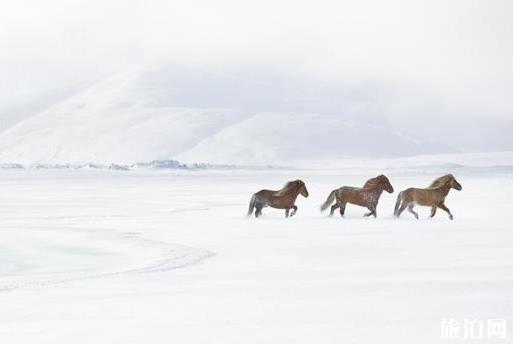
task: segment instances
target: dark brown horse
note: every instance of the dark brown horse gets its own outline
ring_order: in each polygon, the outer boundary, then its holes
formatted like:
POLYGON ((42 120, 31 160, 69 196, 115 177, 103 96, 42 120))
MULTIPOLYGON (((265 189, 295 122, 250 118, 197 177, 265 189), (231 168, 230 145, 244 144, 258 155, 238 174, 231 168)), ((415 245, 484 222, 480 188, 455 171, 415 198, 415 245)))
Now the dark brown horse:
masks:
POLYGON ((285 209, 285 217, 289 217, 290 209, 292 209, 291 217, 297 212, 298 207, 294 204, 299 193, 300 194, 305 197, 309 196, 305 183, 301 180, 287 182, 282 189, 277 191, 269 190, 261 190, 257 193, 253 194, 249 205, 248 216, 252 215, 254 209, 256 209, 255 216, 258 217, 262 214, 262 209, 267 206, 279 209, 285 209))
POLYGON ((393 194, 394 190, 387 177, 382 175, 370 179, 365 183, 363 187, 356 187, 344 186, 331 192, 327 199, 321 207, 321 211, 323 211, 336 200, 336 203, 331 207, 330 216, 332 216, 334 212, 339 207, 341 216, 344 216, 345 208, 347 203, 353 204, 368 208, 370 212, 367 213, 363 216, 368 216, 372 215, 377 218, 377 214, 376 210, 379 199, 383 191, 386 191, 393 194))
POLYGON ((409 212, 413 214, 417 220, 419 218, 418 214, 413 209, 414 205, 431 206, 431 218, 436 214, 437 207, 445 211, 449 214, 449 218, 452 220, 453 216, 448 208, 444 204, 445 199, 451 188, 461 191, 462 187, 451 173, 435 179, 427 188, 409 188, 399 193, 397 199, 394 211, 394 214, 397 218, 407 207, 409 212))

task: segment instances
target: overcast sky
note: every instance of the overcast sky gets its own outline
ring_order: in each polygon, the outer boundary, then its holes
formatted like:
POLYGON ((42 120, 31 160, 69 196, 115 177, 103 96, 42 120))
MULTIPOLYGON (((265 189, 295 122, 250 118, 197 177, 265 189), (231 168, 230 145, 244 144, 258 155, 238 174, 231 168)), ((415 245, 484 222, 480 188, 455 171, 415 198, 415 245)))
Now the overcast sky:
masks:
POLYGON ((349 83, 369 83, 381 88, 384 93, 401 100, 394 103, 396 109, 406 108, 422 99, 430 99, 447 116, 475 115, 507 118, 513 116, 513 0, 461 1, 250 1, 129 1, 58 0, 32 1, 3 1, 0 7, 0 103, 37 91, 109 75, 135 65, 175 63, 213 70, 262 69, 282 74, 349 83))

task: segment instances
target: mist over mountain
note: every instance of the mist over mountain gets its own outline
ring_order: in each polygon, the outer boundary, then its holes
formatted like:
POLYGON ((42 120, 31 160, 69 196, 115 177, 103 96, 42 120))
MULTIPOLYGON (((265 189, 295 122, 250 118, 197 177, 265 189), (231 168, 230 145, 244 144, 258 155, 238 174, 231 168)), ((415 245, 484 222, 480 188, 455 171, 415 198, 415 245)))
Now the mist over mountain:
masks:
POLYGON ((8 99, 4 100, 0 102, 0 133, 4 130, 16 124, 21 121, 37 114, 43 111, 53 105, 67 98, 76 94, 80 91, 88 87, 93 83, 89 82, 78 82, 71 85, 56 87, 32 92, 8 99))
POLYGON ((166 66, 157 68, 140 68, 117 74, 77 91, 36 114, 22 120, 0 133, 0 162, 33 163, 141 162, 162 159, 180 159, 190 162, 205 162, 239 164, 284 164, 297 161, 354 157, 391 157, 452 151, 449 147, 405 136, 390 126, 384 113, 380 98, 371 87, 335 84, 253 73, 212 73, 201 70, 166 66))

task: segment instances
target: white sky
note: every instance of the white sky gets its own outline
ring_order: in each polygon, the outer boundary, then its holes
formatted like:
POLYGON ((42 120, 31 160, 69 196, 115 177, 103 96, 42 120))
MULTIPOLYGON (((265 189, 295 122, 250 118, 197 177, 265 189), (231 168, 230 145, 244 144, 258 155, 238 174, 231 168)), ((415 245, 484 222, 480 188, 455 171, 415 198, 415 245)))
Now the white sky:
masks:
POLYGON ((469 1, 256 1, 102 1, 60 0, 28 1, 3 1, 0 5, 0 103, 23 94, 107 75, 135 65, 170 62, 210 69, 263 69, 285 74, 345 82, 372 83, 392 94, 404 96, 404 101, 395 107, 405 107, 421 98, 437 99, 446 114, 457 116, 469 113, 490 116, 513 117, 513 0, 469 1))

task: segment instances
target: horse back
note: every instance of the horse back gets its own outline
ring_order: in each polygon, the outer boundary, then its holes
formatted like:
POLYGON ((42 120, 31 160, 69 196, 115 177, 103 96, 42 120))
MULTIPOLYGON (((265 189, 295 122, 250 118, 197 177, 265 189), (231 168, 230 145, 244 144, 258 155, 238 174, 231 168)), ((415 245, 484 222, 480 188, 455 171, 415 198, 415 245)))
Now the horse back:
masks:
POLYGON ((258 200, 266 205, 276 208, 287 208, 291 207, 294 203, 295 199, 291 194, 280 195, 277 191, 264 189, 259 191, 255 194, 258 200))
POLYGON ((272 190, 263 189, 254 194, 259 197, 266 198, 271 197, 274 193, 275 195, 276 191, 272 190))
POLYGON ((344 186, 339 189, 338 193, 340 200, 357 205, 366 207, 369 203, 368 190, 358 187, 344 186))
POLYGON ((419 205, 427 206, 431 206, 436 205, 442 202, 446 197, 435 189, 429 188, 409 188, 403 191, 403 199, 408 202, 413 202, 419 205))

